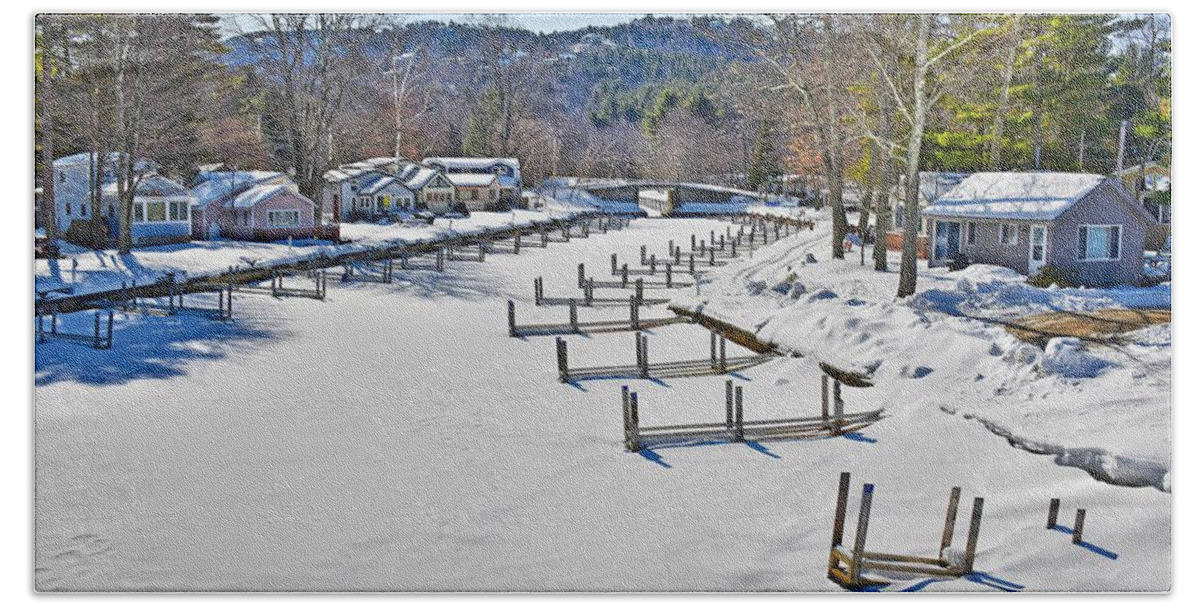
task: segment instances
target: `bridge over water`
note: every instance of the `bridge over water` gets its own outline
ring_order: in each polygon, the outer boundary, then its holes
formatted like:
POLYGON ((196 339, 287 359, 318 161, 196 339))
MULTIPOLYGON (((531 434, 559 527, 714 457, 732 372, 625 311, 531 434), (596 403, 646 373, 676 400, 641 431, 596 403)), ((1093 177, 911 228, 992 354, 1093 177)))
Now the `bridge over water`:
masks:
POLYGON ((551 187, 573 191, 583 192, 603 203, 624 204, 628 210, 634 205, 648 215, 679 216, 741 213, 750 205, 765 202, 765 197, 755 192, 710 184, 659 180, 628 180, 572 178, 558 178, 557 183, 550 183, 551 187))

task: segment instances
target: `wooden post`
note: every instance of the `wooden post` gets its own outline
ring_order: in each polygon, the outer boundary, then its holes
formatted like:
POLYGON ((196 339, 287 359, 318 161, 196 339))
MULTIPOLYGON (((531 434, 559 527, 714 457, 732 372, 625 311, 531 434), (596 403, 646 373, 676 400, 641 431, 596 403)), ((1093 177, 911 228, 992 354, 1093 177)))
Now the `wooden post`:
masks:
POLYGON ((509 334, 510 337, 518 337, 516 328, 515 311, 515 304, 511 299, 507 301, 507 314, 509 334))
POLYGON ((37 320, 37 343, 40 344, 45 343, 44 320, 44 315, 39 314, 36 316, 37 320))
POLYGON ((585 287, 584 292, 585 305, 591 307, 594 294, 594 278, 589 277, 587 283, 585 287))
POLYGON ((618 267, 617 254, 613 253, 610 258, 611 270, 611 274, 616 276, 618 267))
POLYGON ((717 368, 717 349, 716 345, 717 339, 717 335, 715 331, 710 332, 710 365, 715 371, 717 368))
POLYGON ((651 254, 649 262, 650 274, 655 276, 656 272, 656 268, 657 264, 656 258, 656 254, 651 254))
POLYGON ((727 431, 732 431, 734 424, 733 397, 733 384, 732 380, 726 380, 725 385, 726 424, 727 431))
POLYGON ((548 247, 548 230, 544 228, 541 231, 541 246, 544 248, 548 247))
POLYGON ((114 315, 113 311, 109 310, 108 312, 107 327, 107 333, 106 348, 111 350, 112 344, 112 335, 113 327, 114 315))
POLYGON ((828 386, 829 376, 824 374, 821 379, 821 395, 822 419, 827 421, 829 417, 829 388, 828 386))
POLYGON ((851 555, 851 563, 849 569, 851 584, 856 586, 861 584, 861 570, 867 535, 874 488, 873 484, 864 484, 862 492, 859 514, 854 545, 851 555))
POLYGON ((677 265, 681 263, 681 247, 677 247, 674 252, 673 256, 674 262, 677 265))
POLYGON ((722 335, 719 342, 719 371, 723 374, 727 372, 726 357, 726 338, 722 335))
POLYGON ((1086 513, 1086 509, 1077 509, 1075 519, 1072 538, 1072 542, 1077 545, 1082 543, 1082 537, 1086 513))
POLYGON ((585 279, 585 269, 583 263, 579 263, 577 267, 577 279, 579 288, 583 288, 586 282, 585 279))
MULTIPOLYGON (((640 264, 644 266, 647 261, 647 248, 645 244, 640 246, 640 264)), ((615 273, 615 267, 614 270, 615 273)))
POLYGON ((541 306, 543 298, 542 287, 542 277, 537 277, 534 281, 534 288, 535 306, 541 306))
POLYGON ((689 254, 689 274, 695 275, 695 254, 689 254))
POLYGON ((983 497, 976 497, 974 501, 965 552, 964 571, 966 573, 972 572, 975 558, 983 511, 984 501, 983 497))
POLYGON ((834 434, 840 434, 843 415, 843 403, 841 397, 841 384, 839 380, 834 379, 833 384, 833 399, 834 417, 833 430, 834 434))
POLYGON ((630 297, 630 324, 632 329, 636 330, 640 330, 639 307, 635 295, 631 294, 630 297))
POLYGON ((101 348, 100 331, 100 315, 99 311, 96 311, 94 319, 94 337, 93 346, 96 350, 101 348))
POLYGON ((628 264, 623 264, 621 271, 621 287, 626 288, 628 284, 629 278, 628 268, 628 264))
POLYGON ((579 333, 577 308, 575 299, 571 299, 569 303, 569 322, 572 332, 579 333))
POLYGON ((443 272, 444 270, 445 248, 438 248, 436 256, 435 268, 438 273, 443 272))
POLYGON ((638 396, 637 392, 630 392, 630 421, 631 451, 635 452, 640 451, 640 442, 638 430, 639 425, 638 396))
POLYGON ((951 546, 953 537, 960 496, 961 487, 952 487, 942 536, 938 556, 939 559, 945 559, 945 550, 951 546))
POLYGON ((710 266, 714 267, 716 266, 715 261, 715 252, 709 251, 710 266))
POLYGON ((644 284, 642 278, 638 278, 635 283, 635 292, 640 306, 644 299, 644 284))
POLYGON ((735 404, 735 424, 736 428, 735 441, 740 442, 744 442, 744 426, 743 403, 743 387, 739 386, 735 388, 734 406, 735 404))
POLYGON ((690 245, 692 250, 696 250, 696 235, 693 233, 691 236, 691 243, 690 245))
POLYGON ((625 447, 626 451, 633 451, 632 446, 631 421, 630 410, 630 402, 629 387, 623 384, 621 391, 622 412, 625 447))
POLYGON ((666 285, 667 289, 672 288, 673 284, 672 265, 667 263, 666 268, 666 285))
POLYGON ((521 246, 522 233, 518 230, 515 235, 514 240, 514 254, 519 255, 521 246))
POLYGON ((641 336, 640 332, 635 334, 635 366, 638 368, 640 376, 640 371, 642 364, 642 345, 641 336))
POLYGON ((637 336, 640 342, 641 346, 640 350, 642 359, 641 368, 641 377, 646 378, 650 377, 649 373, 648 338, 639 332, 637 336))
POLYGON ((1060 499, 1056 498, 1052 498, 1050 501, 1048 518, 1046 526, 1047 529, 1052 529, 1057 525, 1057 521, 1060 505, 1060 499))
POLYGON ((568 370, 567 347, 566 342, 560 337, 556 337, 556 344, 557 364, 560 383, 566 383, 569 379, 568 370))

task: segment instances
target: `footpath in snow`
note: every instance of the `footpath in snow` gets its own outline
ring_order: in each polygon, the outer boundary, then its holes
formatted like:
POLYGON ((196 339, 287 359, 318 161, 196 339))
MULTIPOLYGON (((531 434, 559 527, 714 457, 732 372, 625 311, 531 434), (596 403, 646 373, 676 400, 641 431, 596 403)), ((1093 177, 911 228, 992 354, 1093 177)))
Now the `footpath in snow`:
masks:
MULTIPOLYGON (((563 321, 564 309, 533 307, 532 281, 544 276, 547 293, 576 293, 576 263, 603 272, 612 253, 636 261, 640 244, 664 253, 667 243, 725 227, 709 220, 638 220, 625 230, 447 267, 447 272, 397 271, 395 284, 331 283, 326 302, 237 293, 236 318, 228 323, 119 314, 113 351, 51 341, 35 348, 36 585, 43 590, 248 590, 839 591, 825 575, 838 474, 877 484, 869 549, 922 554, 935 553, 951 485, 987 499, 974 577, 897 579, 887 590, 962 591, 1150 591, 1170 588, 1171 496, 1153 487, 1120 487, 1014 446, 978 422, 942 411, 948 405, 999 418, 1021 402, 995 394, 995 388, 1041 391, 1063 409, 1094 396, 1096 378, 1070 379, 1049 375, 1027 388, 1020 374, 1034 374, 1043 361, 989 325, 890 300, 885 283, 853 264, 829 264, 822 223, 727 267, 695 293, 672 295, 812 356, 780 359, 738 373, 750 418, 819 413, 820 359, 833 352, 843 364, 872 367, 878 388, 845 390, 848 411, 887 408, 886 418, 855 435, 821 440, 707 445, 624 452, 619 394, 623 384, 640 393, 643 425, 712 421, 722 417, 724 377, 557 383, 553 338, 508 338, 505 303, 512 298, 524 323, 563 321), (1089 509, 1085 548, 1044 527, 1048 500, 1089 509), (822 261, 799 269, 789 288, 779 284, 779 272, 809 248, 822 261)), ((703 357, 708 353, 708 332, 694 325, 673 325, 648 332, 653 360, 703 357)), ((569 336, 572 359, 582 365, 633 362, 632 334, 569 336)), ((1095 431, 1041 423, 1054 441, 1103 446, 1095 431)), ((955 278, 926 274, 921 289, 953 285, 955 278)), ((1119 442, 1125 456, 1154 459, 1149 440, 1141 453, 1119 442)), ((581 320, 621 315, 586 310, 581 320)))

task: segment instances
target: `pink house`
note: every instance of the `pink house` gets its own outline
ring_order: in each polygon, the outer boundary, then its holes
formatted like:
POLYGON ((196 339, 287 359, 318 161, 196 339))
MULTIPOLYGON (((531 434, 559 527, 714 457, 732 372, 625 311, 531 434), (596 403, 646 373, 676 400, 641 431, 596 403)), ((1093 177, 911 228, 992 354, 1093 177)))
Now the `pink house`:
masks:
POLYGON ((192 214, 194 239, 228 238, 238 240, 271 241, 287 239, 306 239, 314 237, 315 203, 297 192, 296 187, 286 176, 272 172, 245 171, 210 175, 209 179, 192 188, 198 203, 192 214))

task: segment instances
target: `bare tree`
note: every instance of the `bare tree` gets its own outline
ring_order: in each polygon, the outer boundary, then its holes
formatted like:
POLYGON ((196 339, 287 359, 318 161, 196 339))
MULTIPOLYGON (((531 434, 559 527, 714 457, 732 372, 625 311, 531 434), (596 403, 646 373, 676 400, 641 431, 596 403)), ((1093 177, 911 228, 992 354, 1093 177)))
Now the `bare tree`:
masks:
POLYGON ((979 81, 963 58, 970 52, 978 52, 980 46, 996 28, 981 16, 938 15, 924 14, 910 15, 877 15, 860 30, 868 50, 895 103, 895 107, 903 121, 896 137, 887 137, 871 129, 866 121, 861 121, 865 135, 884 147, 904 165, 904 228, 898 298, 915 294, 917 273, 918 235, 921 225, 921 210, 919 206, 919 176, 922 146, 926 127, 933 109, 947 92, 955 87, 970 86, 979 81))

